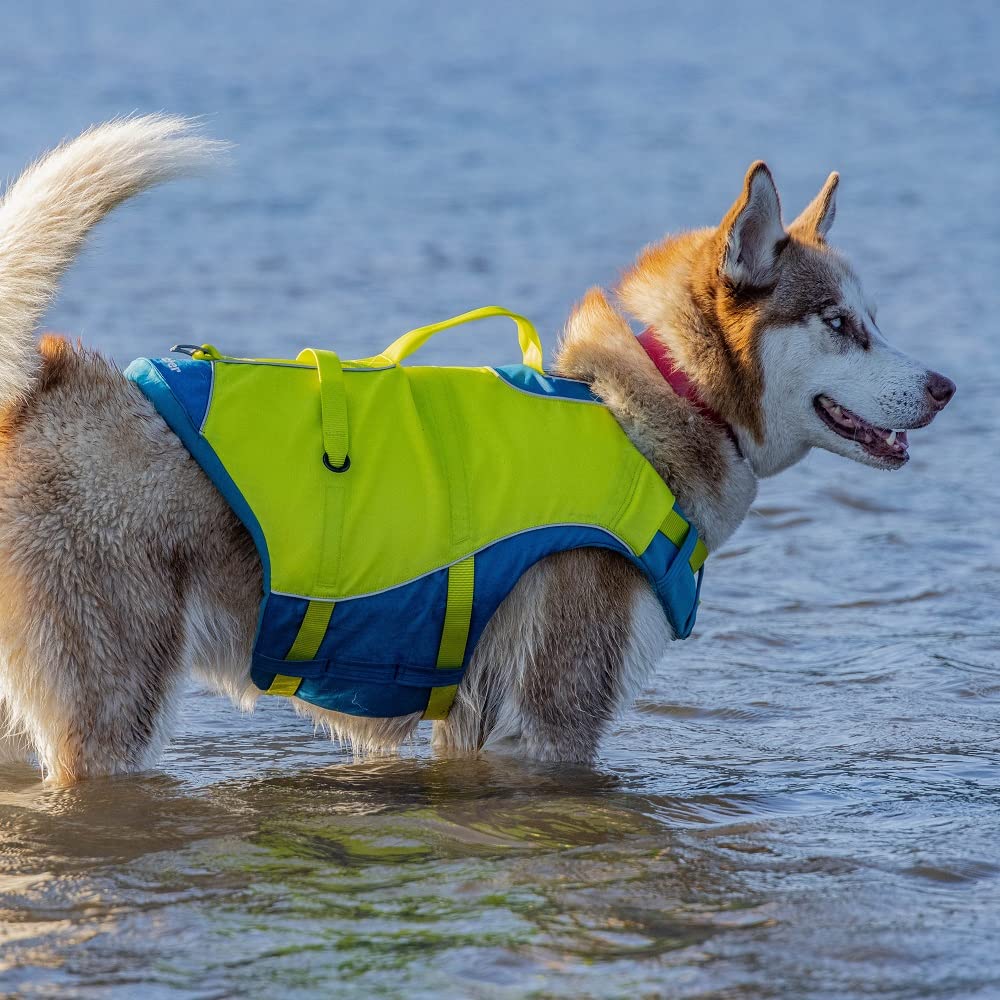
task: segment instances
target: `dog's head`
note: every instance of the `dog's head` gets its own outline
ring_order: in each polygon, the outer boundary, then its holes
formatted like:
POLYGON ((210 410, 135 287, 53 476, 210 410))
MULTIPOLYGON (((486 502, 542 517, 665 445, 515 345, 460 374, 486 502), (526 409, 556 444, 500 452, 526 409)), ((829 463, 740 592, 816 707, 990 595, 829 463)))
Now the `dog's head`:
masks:
POLYGON ((925 426, 952 399, 954 383, 887 344, 877 324, 875 308, 847 260, 825 241, 836 213, 837 174, 832 174, 815 199, 787 229, 783 226, 778 194, 768 167, 760 161, 749 168, 742 192, 718 228, 671 239, 647 251, 623 281, 620 294, 635 312, 658 330, 722 415, 732 424, 757 475, 770 475, 800 459, 811 447, 820 447, 878 468, 896 469, 908 461, 906 430, 925 426))

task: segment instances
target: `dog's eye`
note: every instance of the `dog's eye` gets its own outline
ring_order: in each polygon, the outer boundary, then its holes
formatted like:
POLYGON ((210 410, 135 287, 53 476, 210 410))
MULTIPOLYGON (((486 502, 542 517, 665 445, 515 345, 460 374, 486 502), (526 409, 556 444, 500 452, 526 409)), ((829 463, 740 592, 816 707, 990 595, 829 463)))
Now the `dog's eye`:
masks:
POLYGON ((835 331, 840 331, 843 327, 844 321, 842 316, 836 315, 838 316, 829 317, 825 319, 826 324, 835 331))

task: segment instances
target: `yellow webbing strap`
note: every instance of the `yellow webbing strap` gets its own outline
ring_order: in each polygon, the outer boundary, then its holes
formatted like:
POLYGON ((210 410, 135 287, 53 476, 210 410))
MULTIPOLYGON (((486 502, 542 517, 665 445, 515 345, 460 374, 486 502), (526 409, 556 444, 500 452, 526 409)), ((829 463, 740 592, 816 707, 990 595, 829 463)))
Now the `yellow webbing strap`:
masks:
POLYGON ((543 372, 543 354, 540 339, 532 323, 525 317, 498 306, 486 306, 454 317, 444 321, 412 330, 398 338, 380 356, 398 365, 407 357, 418 349, 436 333, 466 323, 490 317, 507 317, 513 320, 517 327, 519 343, 522 351, 523 363, 539 372, 543 372))
POLYGON ((288 697, 294 696, 302 682, 302 678, 285 675, 276 674, 271 684, 265 693, 267 694, 288 697))
MULTIPOLYGON (((682 544, 689 530, 694 530, 682 516, 672 508, 661 525, 659 530, 679 548, 682 544)), ((690 556, 689 561, 692 571, 697 573, 707 559, 708 551, 703 541, 699 538, 690 556)))
POLYGON ((332 351, 307 348, 298 354, 297 361, 311 361, 315 364, 319 380, 323 442, 328 464, 335 471, 342 471, 348 458, 349 443, 348 418, 344 378, 339 357, 332 351))
MULTIPOLYGON (((293 661, 314 659, 327 630, 335 605, 333 601, 310 601, 300 627, 286 660, 293 661)), ((265 693, 289 697, 295 695, 303 678, 277 674, 265 693)))
MULTIPOLYGON (((456 668, 462 665, 468 638, 473 603, 474 581, 474 557, 471 556, 449 567, 447 603, 437 662, 438 668, 456 668)), ((458 685, 432 688, 423 719, 443 719, 448 716, 458 685)))

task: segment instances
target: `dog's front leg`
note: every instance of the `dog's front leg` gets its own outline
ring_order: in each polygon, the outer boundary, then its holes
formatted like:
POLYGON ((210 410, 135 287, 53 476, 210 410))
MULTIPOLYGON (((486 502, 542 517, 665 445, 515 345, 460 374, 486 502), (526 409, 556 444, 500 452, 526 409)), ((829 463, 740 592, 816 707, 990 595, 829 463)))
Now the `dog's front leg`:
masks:
POLYGON ((4 699, 0 696, 0 764, 25 761, 30 757, 31 748, 21 727, 4 699))
POLYGON ((605 730, 647 677, 670 637, 666 620, 641 573, 619 555, 603 550, 581 549, 548 557, 527 572, 498 610, 481 639, 448 718, 435 726, 434 745, 439 751, 469 753, 492 744, 537 760, 588 761, 595 755, 605 730))

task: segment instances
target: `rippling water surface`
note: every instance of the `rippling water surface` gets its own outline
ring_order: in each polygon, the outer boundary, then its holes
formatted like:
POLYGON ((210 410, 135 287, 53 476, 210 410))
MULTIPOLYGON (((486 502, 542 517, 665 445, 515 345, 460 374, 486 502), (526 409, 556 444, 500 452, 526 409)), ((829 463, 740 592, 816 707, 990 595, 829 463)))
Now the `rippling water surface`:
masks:
MULTIPOLYGON (((71 276, 49 322, 127 359, 183 341, 211 339, 233 353, 286 353, 309 341, 367 354, 408 328, 495 300, 536 317, 549 345, 573 300, 591 283, 609 283, 640 246, 666 230, 715 223, 737 193, 746 164, 761 155, 774 166, 790 218, 835 167, 844 175, 836 235, 881 303, 879 322, 891 339, 959 382, 957 399, 933 428, 914 435, 911 464, 890 476, 819 454, 763 488, 751 518, 709 567, 697 637, 674 647, 593 768, 545 767, 498 759, 435 761, 421 741, 398 758, 359 761, 317 737, 277 699, 246 719, 220 699, 192 688, 161 772, 54 791, 23 764, 0 766, 0 993, 23 996, 361 996, 1000 997, 1000 746, 998 448, 998 19, 990 3, 801 5, 790 1, 667 14, 663 4, 355 5, 100 4, 100 16, 54 5, 9 7, 0 41, 0 166, 7 175, 56 138, 133 108, 205 114, 209 131, 238 143, 228 172, 150 195, 112 221, 71 276)), ((500 327, 453 334, 427 352, 436 361, 509 361, 510 334, 500 327)))

